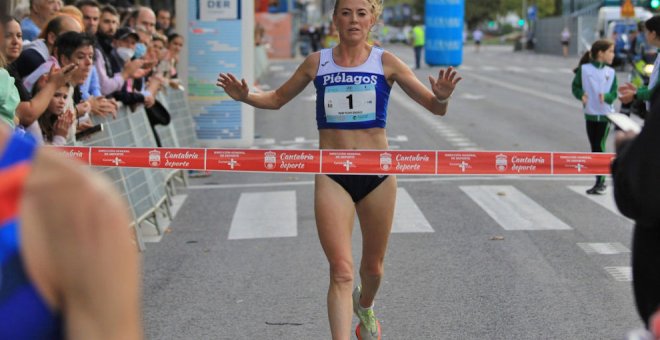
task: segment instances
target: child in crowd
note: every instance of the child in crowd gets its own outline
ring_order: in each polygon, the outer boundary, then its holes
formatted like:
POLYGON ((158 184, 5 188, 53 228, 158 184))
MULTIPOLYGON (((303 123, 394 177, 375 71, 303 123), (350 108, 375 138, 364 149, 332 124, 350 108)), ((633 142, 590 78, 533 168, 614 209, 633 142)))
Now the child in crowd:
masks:
MULTIPOLYGON (((67 85, 57 89, 46 110, 38 119, 39 125, 43 138, 44 144, 59 145, 65 145, 67 141, 67 136, 75 120, 74 113, 70 110, 65 110, 69 91, 69 86, 67 85)), ((38 86, 35 86, 34 90, 38 92, 38 86)))
MULTIPOLYGON (((585 53, 575 71, 575 75, 572 85, 572 91, 574 96, 583 103, 583 111, 585 116, 587 133, 592 152, 605 152, 607 138, 610 126, 606 115, 614 111, 613 103, 617 98, 617 82, 615 70, 610 66, 614 57, 614 44, 611 40, 602 39, 593 43, 591 50, 585 53)), ((602 194, 606 191, 605 176, 597 176, 595 185, 586 192, 591 195, 602 194)))

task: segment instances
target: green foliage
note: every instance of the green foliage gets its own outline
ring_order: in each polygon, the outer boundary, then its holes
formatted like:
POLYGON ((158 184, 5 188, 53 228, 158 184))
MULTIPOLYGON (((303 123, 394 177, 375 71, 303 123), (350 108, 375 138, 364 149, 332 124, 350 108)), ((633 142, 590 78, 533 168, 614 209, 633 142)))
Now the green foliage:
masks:
MULTIPOLYGON (((523 0, 465 0, 466 20, 470 28, 489 20, 495 19, 499 15, 505 15, 511 12, 515 12, 521 17, 523 14, 522 4, 523 0)), ((557 13, 561 8, 560 4, 562 0, 527 0, 527 6, 534 4, 538 7, 538 17, 540 18, 558 15, 561 13, 557 13)))
POLYGON ((513 26, 510 24, 508 23, 504 23, 501 28, 501 32, 499 32, 503 35, 506 35, 512 33, 514 30, 513 26))
POLYGON ((503 0, 466 0, 465 9, 465 19, 467 23, 469 28, 472 28, 487 20, 496 19, 497 14, 500 12, 500 2, 503 0))

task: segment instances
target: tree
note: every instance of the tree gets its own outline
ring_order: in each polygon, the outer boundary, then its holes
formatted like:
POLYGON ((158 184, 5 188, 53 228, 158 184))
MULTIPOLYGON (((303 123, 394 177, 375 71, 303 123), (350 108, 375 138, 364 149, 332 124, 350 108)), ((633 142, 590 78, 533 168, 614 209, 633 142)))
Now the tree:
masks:
POLYGON ((482 22, 486 20, 492 19, 496 19, 497 15, 501 12, 500 5, 502 0, 466 0, 465 7, 465 19, 470 29, 478 25, 482 22))
MULTIPOLYGON (((562 0, 527 0, 527 6, 536 5, 538 10, 537 14, 539 18, 561 15, 561 10, 562 0)), ((522 4, 523 0, 498 0, 494 2, 499 2, 498 15, 505 15, 511 12, 515 12, 520 16, 526 18, 526 13, 522 13, 522 4)), ((473 0, 466 0, 466 11, 468 6, 472 6, 473 0)))

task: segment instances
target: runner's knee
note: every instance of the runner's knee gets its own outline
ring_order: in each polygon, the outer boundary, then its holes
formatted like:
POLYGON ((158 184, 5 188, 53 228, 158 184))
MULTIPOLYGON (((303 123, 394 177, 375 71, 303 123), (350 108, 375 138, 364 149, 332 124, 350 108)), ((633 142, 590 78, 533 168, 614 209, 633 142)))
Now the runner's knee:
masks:
POLYGON ((360 271, 362 275, 373 277, 382 277, 384 272, 383 259, 384 258, 380 258, 375 260, 363 260, 361 266, 360 271))
POLYGON ((330 266, 330 272, 331 280, 335 283, 352 283, 354 279, 353 269, 353 265, 352 261, 348 260, 340 260, 336 261, 331 261, 330 266))

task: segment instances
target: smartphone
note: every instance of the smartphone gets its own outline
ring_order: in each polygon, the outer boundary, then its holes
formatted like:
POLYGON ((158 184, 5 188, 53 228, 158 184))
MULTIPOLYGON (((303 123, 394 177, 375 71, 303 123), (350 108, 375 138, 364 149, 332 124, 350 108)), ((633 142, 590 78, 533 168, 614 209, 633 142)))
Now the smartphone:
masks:
POLYGON ((630 117, 624 114, 620 113, 607 114, 607 118, 614 124, 622 130, 626 132, 631 131, 637 133, 641 132, 641 126, 630 118, 630 117))
POLYGON ((98 124, 94 126, 77 133, 75 135, 76 140, 79 140, 98 132, 103 131, 103 124, 98 124))

